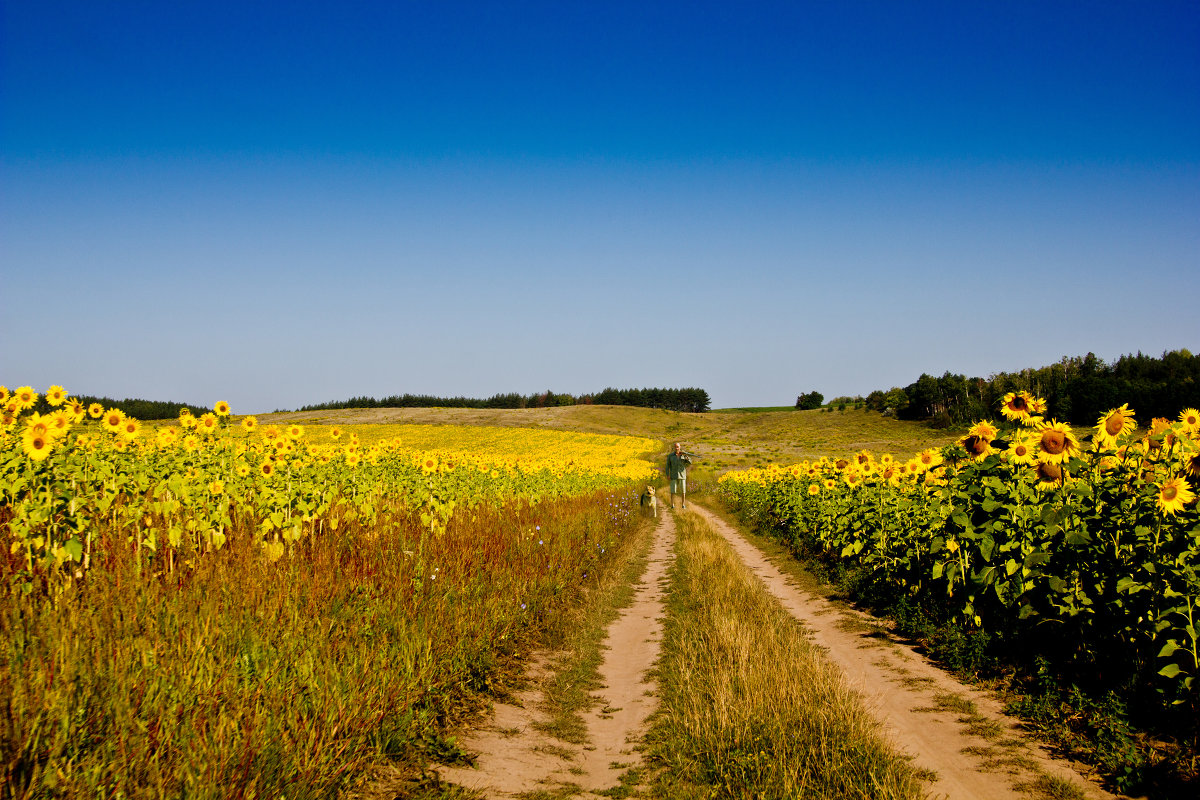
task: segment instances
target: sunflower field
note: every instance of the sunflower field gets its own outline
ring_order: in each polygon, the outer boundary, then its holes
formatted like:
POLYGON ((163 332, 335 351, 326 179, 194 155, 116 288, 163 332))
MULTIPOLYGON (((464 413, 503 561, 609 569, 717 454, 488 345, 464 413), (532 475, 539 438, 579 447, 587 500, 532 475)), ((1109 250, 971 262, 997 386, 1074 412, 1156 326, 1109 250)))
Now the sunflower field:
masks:
POLYGON ((865 583, 926 613, 993 636, 1015 654, 1047 659, 1076 675, 1100 676, 1111 685, 1133 682, 1155 689, 1163 705, 1195 708, 1200 687, 1200 517, 1195 500, 1200 477, 1200 412, 1189 407, 1174 421, 1156 419, 1140 432, 1127 404, 1103 414, 1096 427, 1081 434, 1061 422, 1043 419, 1044 403, 1026 392, 1005 395, 1000 410, 1004 422, 979 421, 951 447, 925 451, 905 462, 863 451, 851 457, 728 473, 719 482, 719 492, 734 510, 803 549, 866 576, 865 583))
POLYGON ((0 390, 0 780, 2 797, 330 796, 358 784, 382 763, 416 776, 429 758, 455 759, 457 747, 446 731, 513 680, 523 654, 585 596, 641 524, 634 485, 656 480, 656 469, 641 457, 661 448, 653 440, 538 430, 432 426, 338 427, 259 424, 254 417, 233 418, 224 401, 203 415, 182 414, 177 424, 150 426, 100 405, 85 407, 56 385, 41 395, 28 387, 0 390))

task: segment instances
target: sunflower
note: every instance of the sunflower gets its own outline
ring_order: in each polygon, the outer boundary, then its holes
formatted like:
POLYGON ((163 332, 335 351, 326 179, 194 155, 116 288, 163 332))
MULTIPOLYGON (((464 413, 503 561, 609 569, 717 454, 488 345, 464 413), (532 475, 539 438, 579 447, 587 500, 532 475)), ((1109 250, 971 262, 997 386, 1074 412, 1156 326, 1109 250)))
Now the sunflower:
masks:
POLYGON ((67 433, 74 421, 73 416, 68 409, 59 409, 46 417, 51 431, 54 435, 61 436, 67 433))
POLYGON ((34 461, 41 461, 48 457, 53 447, 53 438, 49 435, 45 433, 38 434, 31 431, 27 431, 22 437, 22 449, 29 458, 34 461))
POLYGON ((820 485, 814 482, 809 484, 807 488, 808 494, 814 496, 820 494, 821 489, 820 485))
POLYGON ((250 471, 249 465, 243 461, 239 461, 235 468, 235 472, 238 477, 245 477, 249 475, 250 471))
POLYGON ((1200 431, 1200 411, 1195 408, 1185 408, 1179 415, 1179 420, 1188 432, 1195 432, 1200 431))
POLYGON ((943 463, 943 458, 941 452, 935 448, 929 448, 918 453, 916 459, 923 470, 931 469, 943 463))
POLYGON ((1008 448, 1004 453, 1005 457, 1008 461, 1020 464, 1031 465, 1037 462, 1037 457, 1035 451, 1035 446, 1029 437, 1021 437, 1011 441, 1008 448))
POLYGON ((41 436, 52 436, 50 422, 48 417, 43 418, 39 413, 36 412, 27 419, 26 424, 25 432, 30 435, 41 436))
POLYGON ((1183 509, 1183 506, 1194 501, 1196 497, 1184 478, 1174 477, 1158 485, 1158 492, 1156 498, 1156 503, 1161 513, 1165 515, 1172 515, 1183 509))
POLYGON ((126 418, 124 412, 116 408, 111 408, 104 411, 102 424, 107 432, 115 434, 119 433, 126 418))
POLYGON ((249 432, 255 429, 258 423, 256 417, 251 415, 252 416, 247 416, 241 420, 240 425, 245 431, 249 432))
POLYGON ((871 464, 872 462, 872 454, 866 450, 861 450, 854 458, 854 462, 860 467, 871 464))
POLYGON ((5 385, 0 385, 0 404, 3 404, 7 402, 10 396, 10 390, 5 385))
POLYGON ((219 416, 228 416, 230 412, 230 405, 225 401, 218 401, 213 408, 214 413, 219 416))
POLYGON ((189 413, 185 415, 181 414, 179 420, 182 427, 188 431, 195 430, 199 424, 197 419, 189 413))
POLYGON ((269 476, 275 471, 275 463, 268 459, 262 462, 259 467, 260 473, 264 476, 269 476))
POLYGON ((219 480, 213 480, 208 485, 208 490, 211 496, 218 496, 224 493, 225 486, 223 481, 219 480))
POLYGON ((64 388, 58 385, 53 385, 46 391, 45 396, 46 401, 53 407, 57 407, 63 404, 67 398, 67 394, 64 388))
POLYGON ((1200 478, 1200 453, 1192 453, 1190 454, 1185 454, 1182 459, 1184 471, 1192 478, 1200 478))
POLYGON ((19 387, 15 392, 13 396, 17 402, 18 410, 26 410, 33 407, 36 403, 38 399, 38 395, 30 386, 19 387))
POLYGON ((273 425, 269 425, 261 430, 261 436, 268 441, 275 439, 279 436, 279 431, 277 427, 273 425))
MULTIPOLYGON (((991 437, 974 432, 969 432, 968 434, 960 438, 957 443, 965 449, 969 457, 976 461, 981 461, 993 452, 991 437)), ((970 430, 974 431, 984 423, 979 423, 970 430)))
POLYGON ((860 486, 862 483, 862 474, 857 470, 851 469, 844 472, 844 480, 847 486, 852 487, 860 486))
POLYGON ((1079 444, 1068 424, 1052 421, 1038 423, 1034 447, 1037 457, 1040 462, 1059 464, 1065 463, 1068 459, 1079 452, 1080 448, 1079 444))
POLYGON ((1116 442, 1117 438, 1124 436, 1135 429, 1134 411, 1125 404, 1111 410, 1098 419, 1096 433, 1096 440, 1109 447, 1116 442))
POLYGON ((104 415, 104 407, 98 402, 93 402, 88 406, 87 411, 88 415, 94 419, 98 419, 104 415))
POLYGON ((87 409, 79 399, 72 398, 67 401, 69 411, 72 417, 72 422, 78 422, 84 419, 87 414, 87 409))
POLYGON ((131 441, 136 438, 140 430, 140 423, 135 418, 128 418, 121 424, 121 433, 126 441, 131 441))
POLYGON ((352 467, 357 466, 361 459, 360 455, 355 452, 350 452, 346 454, 346 464, 352 467))
POLYGON ((1059 485, 1063 479, 1063 471, 1057 463, 1043 461, 1039 461, 1035 470, 1038 488, 1050 488, 1059 485))
POLYGON ((304 434, 304 430, 302 426, 298 424, 292 424, 286 427, 286 437, 293 440, 299 440, 304 434))
POLYGON ((336 441, 342 436, 342 431, 339 427, 335 426, 330 430, 330 435, 332 439, 336 441))
POLYGON ((182 444, 186 451, 190 452, 194 452, 199 449, 200 443, 198 437, 193 434, 188 434, 182 438, 182 444))
POLYGON ((824 482, 824 488, 827 490, 832 490, 837 487, 837 483, 835 479, 831 478, 827 478, 824 482))
POLYGON ((1008 393, 1002 398, 1000 412, 1007 420, 1022 422, 1029 420, 1034 413, 1032 409, 1036 400, 1026 391, 1008 393))

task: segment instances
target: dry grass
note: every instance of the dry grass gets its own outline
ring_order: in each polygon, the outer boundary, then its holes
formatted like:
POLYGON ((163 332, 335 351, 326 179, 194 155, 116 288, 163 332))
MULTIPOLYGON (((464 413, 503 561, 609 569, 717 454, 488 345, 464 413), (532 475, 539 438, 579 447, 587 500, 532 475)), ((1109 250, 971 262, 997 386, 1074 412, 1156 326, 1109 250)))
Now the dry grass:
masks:
POLYGON ((662 705, 650 735, 649 761, 659 769, 651 790, 659 797, 855 798, 913 798, 921 796, 919 781, 911 766, 878 738, 877 727, 842 677, 807 640, 800 626, 782 609, 716 534, 694 515, 679 516, 679 541, 660 674, 662 705))

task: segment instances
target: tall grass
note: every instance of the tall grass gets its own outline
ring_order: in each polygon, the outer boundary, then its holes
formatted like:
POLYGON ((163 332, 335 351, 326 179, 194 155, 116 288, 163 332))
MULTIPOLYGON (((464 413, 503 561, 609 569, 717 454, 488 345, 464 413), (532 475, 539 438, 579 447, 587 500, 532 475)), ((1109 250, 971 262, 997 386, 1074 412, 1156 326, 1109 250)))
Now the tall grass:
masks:
POLYGON ((766 591, 717 534, 692 514, 677 516, 679 535, 659 678, 663 703, 648 736, 648 762, 657 768, 653 789, 656 795, 675 798, 725 797, 782 798, 915 798, 923 795, 912 767, 880 739, 876 725, 840 675, 805 638, 800 627, 766 591))
POLYGON ((13 577, 21 562, 0 556, 0 796, 5 798, 332 797, 362 781, 376 765, 389 761, 418 775, 428 759, 453 760, 459 753, 446 730, 517 678, 522 657, 603 574, 638 523, 635 494, 608 493, 532 506, 522 502, 454 516, 446 533, 434 537, 400 507, 369 527, 346 522, 335 532, 303 540, 296 553, 272 564, 265 560, 249 532, 172 575, 137 571, 125 541, 102 541, 87 579, 55 595, 25 591, 13 577))

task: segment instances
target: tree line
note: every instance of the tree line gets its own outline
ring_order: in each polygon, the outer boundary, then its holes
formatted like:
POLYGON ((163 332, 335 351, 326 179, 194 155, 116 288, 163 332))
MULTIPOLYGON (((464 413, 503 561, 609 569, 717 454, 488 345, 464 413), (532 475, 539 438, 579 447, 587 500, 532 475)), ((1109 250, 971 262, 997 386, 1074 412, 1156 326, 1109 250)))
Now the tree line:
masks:
MULTIPOLYGON (((209 412, 213 409, 186 403, 129 398, 118 400, 112 398, 82 395, 77 397, 85 407, 97 402, 106 409, 117 408, 126 414, 139 420, 150 420, 173 419, 177 417, 182 409, 187 408, 195 417, 209 412)), ((52 409, 42 396, 35 407, 40 413, 47 413, 52 409)))
POLYGON ((335 401, 303 406, 298 411, 311 411, 356 408, 406 408, 441 407, 487 409, 516 409, 591 404, 619 405, 671 410, 685 412, 704 412, 710 409, 710 400, 707 391, 697 388, 671 389, 667 388, 617 389, 609 387, 597 393, 578 395, 548 391, 526 395, 515 393, 496 394, 484 399, 462 397, 443 397, 407 393, 378 399, 365 396, 353 397, 344 401, 335 401))
POLYGON ((1007 392, 1027 391, 1048 401, 1047 417, 1080 425, 1094 425, 1103 412, 1127 402, 1143 422, 1155 417, 1175 418, 1184 407, 1200 407, 1200 358, 1184 348, 1155 357, 1143 354, 1124 355, 1109 363, 1088 352, 1087 356, 1065 357, 1056 364, 1013 372, 1001 372, 984 379, 946 372, 940 377, 923 374, 909 386, 874 391, 864 399, 864 407, 909 419, 923 419, 939 426, 959 425, 994 416, 1002 398, 1007 392))

